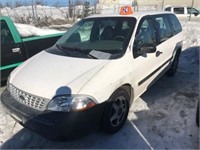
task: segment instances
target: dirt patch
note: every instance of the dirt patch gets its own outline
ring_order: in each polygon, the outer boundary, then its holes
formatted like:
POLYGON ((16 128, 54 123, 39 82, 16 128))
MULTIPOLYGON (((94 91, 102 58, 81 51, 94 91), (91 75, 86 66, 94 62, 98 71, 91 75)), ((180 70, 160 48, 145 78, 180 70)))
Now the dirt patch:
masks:
POLYGON ((194 108, 196 105, 196 101, 198 101, 198 97, 199 97, 198 93, 190 91, 177 91, 174 97, 175 101, 176 102, 182 104, 184 107, 189 108, 194 108))

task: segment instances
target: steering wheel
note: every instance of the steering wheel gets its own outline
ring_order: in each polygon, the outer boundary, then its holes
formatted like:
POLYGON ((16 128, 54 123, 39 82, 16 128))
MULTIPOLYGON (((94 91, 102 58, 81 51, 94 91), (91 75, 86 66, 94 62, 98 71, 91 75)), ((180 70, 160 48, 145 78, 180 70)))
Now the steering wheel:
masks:
POLYGON ((126 38, 125 37, 121 35, 118 35, 113 38, 115 40, 122 41, 126 38))

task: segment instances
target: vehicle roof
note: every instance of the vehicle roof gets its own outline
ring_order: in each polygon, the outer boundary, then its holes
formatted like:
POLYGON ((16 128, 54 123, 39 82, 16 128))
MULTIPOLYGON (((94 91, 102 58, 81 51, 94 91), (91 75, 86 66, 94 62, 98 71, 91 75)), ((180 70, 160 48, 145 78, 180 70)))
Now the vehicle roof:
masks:
POLYGON ((165 7, 165 8, 170 7, 174 8, 175 7, 187 7, 192 8, 194 7, 182 5, 180 6, 181 5, 177 6, 174 6, 168 5, 166 6, 165 7))
POLYGON ((134 13, 130 15, 126 15, 114 14, 105 14, 93 15, 86 18, 90 18, 105 17, 132 17, 139 18, 147 15, 151 15, 166 14, 175 14, 171 12, 161 11, 142 11, 140 12, 134 12, 134 13))

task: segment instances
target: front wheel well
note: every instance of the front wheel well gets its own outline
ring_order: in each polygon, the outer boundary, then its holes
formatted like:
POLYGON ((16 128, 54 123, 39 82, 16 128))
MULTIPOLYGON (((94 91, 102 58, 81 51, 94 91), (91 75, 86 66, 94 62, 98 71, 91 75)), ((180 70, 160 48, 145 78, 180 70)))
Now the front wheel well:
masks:
POLYGON ((177 71, 178 63, 179 63, 179 59, 181 51, 181 48, 178 48, 174 53, 172 60, 170 64, 170 66, 166 73, 167 76, 174 76, 177 71))
POLYGON ((178 58, 180 56, 181 52, 181 48, 179 48, 176 53, 177 56, 178 54, 178 58))
POLYGON ((110 97, 107 104, 106 105, 103 115, 102 114, 101 125, 102 129, 107 133, 111 133, 112 134, 117 132, 123 127, 128 115, 130 106, 131 94, 131 88, 130 84, 125 84, 116 89, 115 90, 110 97))
POLYGON ((133 102, 134 93, 133 95, 134 91, 133 87, 129 84, 125 84, 118 88, 119 90, 121 88, 127 91, 130 97, 130 99, 129 103, 130 105, 129 106, 130 108, 133 102))

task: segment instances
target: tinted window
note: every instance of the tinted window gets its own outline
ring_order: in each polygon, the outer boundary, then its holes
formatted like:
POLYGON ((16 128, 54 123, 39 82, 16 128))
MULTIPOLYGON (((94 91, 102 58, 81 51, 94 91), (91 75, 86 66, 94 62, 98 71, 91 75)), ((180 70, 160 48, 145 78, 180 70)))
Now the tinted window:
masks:
MULTIPOLYGON (((63 55, 72 56, 70 57, 86 58, 109 59, 115 59, 120 57, 124 54, 126 50, 136 23, 136 19, 131 17, 101 17, 97 18, 93 18, 83 19, 67 31, 62 38, 58 40, 56 44, 58 49, 57 51, 51 52, 52 53, 56 54, 59 49, 60 52, 61 50, 63 55)), ((58 54, 61 55, 61 53, 58 54)))
POLYGON ((165 11, 167 11, 171 12, 171 7, 167 7, 166 9, 165 7, 165 11))
POLYGON ((167 16, 157 16, 159 17, 155 17, 156 21, 157 21, 158 27, 160 38, 160 40, 161 42, 166 40, 172 36, 173 34, 172 30, 170 26, 170 24, 167 18, 167 16))
POLYGON ((143 42, 141 43, 144 45, 152 44, 156 43, 156 36, 154 30, 155 30, 153 26, 152 25, 152 20, 149 19, 147 20, 148 19, 144 20, 139 29, 139 31, 137 35, 143 42))
POLYGON ((169 15, 172 23, 173 27, 175 33, 178 33, 182 31, 182 29, 181 25, 179 21, 175 15, 169 15))
POLYGON ((147 45, 152 45, 156 46, 157 44, 156 35, 156 31, 154 26, 153 23, 152 19, 145 19, 141 21, 138 27, 136 35, 136 38, 134 42, 134 57, 137 57, 138 55, 138 53, 141 48, 142 47, 149 46, 147 45))
POLYGON ((184 14, 184 8, 182 7, 178 8, 174 8, 174 13, 177 14, 184 14))
POLYGON ((1 25, 0 23, 1 27, 1 31, 0 29, 1 33, 0 31, 1 35, 1 44, 7 44, 14 43, 13 38, 7 25, 5 21, 1 21, 1 25))

